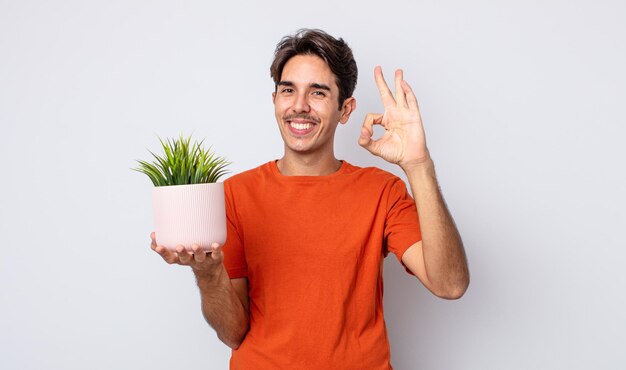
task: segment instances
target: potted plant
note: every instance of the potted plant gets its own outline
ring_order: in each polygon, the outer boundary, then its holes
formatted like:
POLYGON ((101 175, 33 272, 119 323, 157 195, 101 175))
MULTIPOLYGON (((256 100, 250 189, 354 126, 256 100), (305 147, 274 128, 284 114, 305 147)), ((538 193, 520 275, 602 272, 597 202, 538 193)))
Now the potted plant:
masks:
POLYGON ((184 138, 182 135, 177 139, 160 140, 163 151, 163 155, 157 155, 150 151, 155 160, 151 163, 138 159, 139 167, 133 169, 147 175, 154 184, 153 197, 155 236, 157 244, 174 251, 177 245, 182 245, 191 252, 191 245, 196 244, 208 251, 213 241, 223 245, 226 239, 226 221, 223 183, 218 182, 219 178, 227 173, 226 167, 230 164, 224 158, 216 156, 210 149, 206 150, 202 147, 203 141, 191 143, 191 137, 184 138))

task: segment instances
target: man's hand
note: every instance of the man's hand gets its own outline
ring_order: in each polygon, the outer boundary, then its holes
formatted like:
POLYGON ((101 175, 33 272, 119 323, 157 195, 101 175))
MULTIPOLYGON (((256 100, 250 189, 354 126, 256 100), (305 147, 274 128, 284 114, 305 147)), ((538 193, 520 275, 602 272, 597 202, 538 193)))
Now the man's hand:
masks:
POLYGON ((248 308, 248 286, 246 278, 230 279, 223 264, 224 255, 219 244, 214 242, 211 246, 211 252, 207 252, 197 245, 193 245, 191 252, 181 245, 177 246, 175 251, 171 251, 164 247, 156 244, 154 231, 151 235, 152 242, 150 247, 156 252, 168 263, 189 266, 193 269, 200 290, 203 314, 210 326, 214 328, 220 340, 233 349, 237 349, 242 342, 247 332, 249 323, 248 308))
POLYGON ((374 71, 376 83, 385 109, 383 114, 370 113, 366 116, 359 139, 359 144, 372 153, 392 163, 398 164, 402 167, 422 164, 430 158, 426 142, 417 100, 411 88, 403 78, 403 73, 400 69, 395 72, 395 98, 383 77, 381 66, 377 66, 374 71), (380 124, 385 130, 384 135, 377 140, 372 140, 374 124, 380 124))
POLYGON ((163 246, 157 246, 155 238, 155 233, 153 231, 151 235, 152 242, 150 247, 156 252, 169 264, 176 264, 190 266, 198 278, 205 277, 212 277, 223 269, 223 254, 221 247, 218 243, 212 243, 210 252, 205 252, 199 245, 193 245, 191 252, 181 245, 177 246, 175 251, 171 251, 163 246))

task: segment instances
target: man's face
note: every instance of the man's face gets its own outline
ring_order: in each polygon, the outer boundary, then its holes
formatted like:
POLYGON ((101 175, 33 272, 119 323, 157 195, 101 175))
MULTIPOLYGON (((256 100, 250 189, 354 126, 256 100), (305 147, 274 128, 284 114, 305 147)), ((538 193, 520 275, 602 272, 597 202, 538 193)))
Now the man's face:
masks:
POLYGON ((312 55, 297 55, 288 60, 283 69, 280 81, 273 96, 276 118, 285 146, 285 150, 304 154, 333 152, 333 143, 335 130, 339 122, 343 123, 347 122, 351 111, 353 98, 347 99, 341 110, 339 110, 338 99, 339 94, 334 75, 326 63, 319 57, 312 55))

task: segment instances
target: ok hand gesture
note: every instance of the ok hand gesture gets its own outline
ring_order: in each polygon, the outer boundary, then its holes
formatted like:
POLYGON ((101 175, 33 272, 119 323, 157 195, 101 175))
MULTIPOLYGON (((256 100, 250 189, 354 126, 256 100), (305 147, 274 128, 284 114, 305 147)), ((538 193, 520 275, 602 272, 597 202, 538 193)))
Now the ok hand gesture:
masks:
POLYGON ((364 122, 359 139, 359 144, 372 153, 392 163, 398 164, 402 167, 420 164, 426 161, 430 158, 426 145, 423 127, 416 97, 408 83, 403 78, 403 73, 400 69, 395 72, 395 97, 391 92, 383 76, 381 67, 377 66, 374 71, 375 79, 385 110, 383 114, 368 113, 364 122), (376 124, 381 125, 385 130, 384 136, 376 140, 372 140, 373 128, 376 124))

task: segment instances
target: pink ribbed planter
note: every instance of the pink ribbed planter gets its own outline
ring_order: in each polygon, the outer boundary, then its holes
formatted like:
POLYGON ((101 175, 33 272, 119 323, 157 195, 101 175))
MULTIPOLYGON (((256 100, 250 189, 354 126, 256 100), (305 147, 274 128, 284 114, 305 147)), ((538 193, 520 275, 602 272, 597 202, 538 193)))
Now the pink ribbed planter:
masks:
POLYGON ((156 243, 173 251, 177 245, 183 245, 190 251, 193 244, 197 244, 209 251, 211 243, 216 242, 222 245, 226 239, 226 221, 223 183, 212 183, 208 184, 200 184, 154 187, 153 192, 153 201, 156 243))

